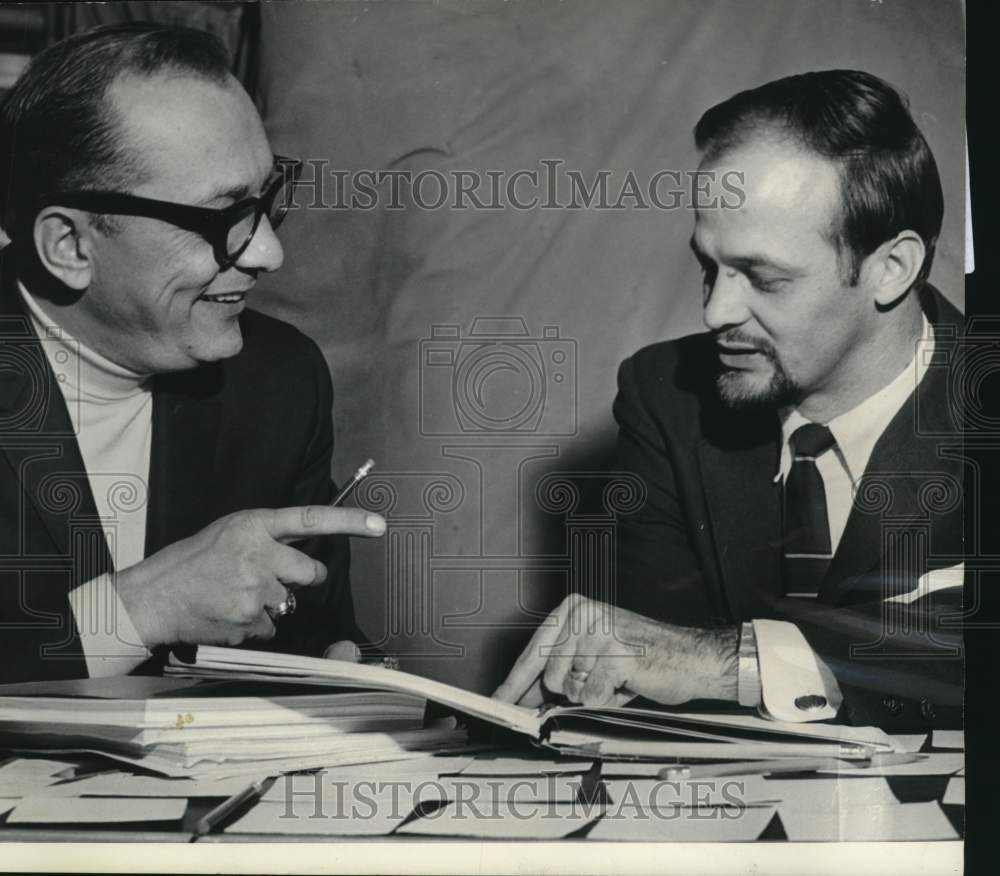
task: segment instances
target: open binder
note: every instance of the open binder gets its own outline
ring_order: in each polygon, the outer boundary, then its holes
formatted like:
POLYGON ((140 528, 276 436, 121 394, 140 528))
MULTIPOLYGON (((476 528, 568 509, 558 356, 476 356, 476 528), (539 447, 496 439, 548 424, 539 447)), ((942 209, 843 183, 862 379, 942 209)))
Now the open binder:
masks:
POLYGON ((204 679, 239 679, 247 681, 284 681, 324 686, 387 691, 410 694, 529 737, 535 744, 570 754, 615 759, 730 759, 792 757, 835 757, 864 760, 875 754, 896 751, 893 741, 881 729, 821 723, 787 723, 765 719, 746 712, 688 712, 663 709, 560 707, 535 710, 494 700, 438 681, 382 667, 275 653, 206 646, 200 646, 193 664, 173 658, 165 671, 171 676, 204 679))

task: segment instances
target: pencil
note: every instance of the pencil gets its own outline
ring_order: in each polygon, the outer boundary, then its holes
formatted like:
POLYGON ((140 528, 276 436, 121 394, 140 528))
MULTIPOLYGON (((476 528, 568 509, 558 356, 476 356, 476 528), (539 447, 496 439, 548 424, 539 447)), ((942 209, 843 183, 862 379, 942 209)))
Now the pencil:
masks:
POLYGON ((662 779, 677 780, 720 777, 732 775, 759 775, 783 773, 812 772, 822 770, 830 771, 861 766, 889 766, 914 762, 920 759, 917 755, 874 754, 871 761, 846 761, 836 758, 786 758, 771 760, 694 764, 678 764, 665 767, 659 771, 658 777, 662 779))
POLYGON ((601 758, 634 758, 651 760, 673 758, 716 760, 744 760, 752 758, 768 759, 777 757, 830 758, 853 760, 869 760, 873 754, 872 749, 862 745, 830 743, 679 742, 653 741, 607 740, 591 745, 584 745, 579 748, 601 758))
POLYGON ((225 820, 248 804, 259 800, 276 780, 276 776, 253 782, 253 783, 230 797, 196 822, 194 829, 194 836, 199 837, 207 835, 225 820))
POLYGON ((374 467, 374 460, 369 458, 364 464, 357 469, 352 478, 334 498, 331 503, 332 506, 339 506, 349 497, 356 487, 371 471, 374 467))

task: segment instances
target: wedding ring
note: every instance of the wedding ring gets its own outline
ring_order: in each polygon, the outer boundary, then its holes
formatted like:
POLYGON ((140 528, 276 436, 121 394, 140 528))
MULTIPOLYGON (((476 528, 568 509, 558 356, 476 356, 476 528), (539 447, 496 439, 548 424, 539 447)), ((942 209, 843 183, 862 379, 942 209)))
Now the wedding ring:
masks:
POLYGON ((585 682, 591 672, 588 671, 572 670, 567 674, 571 680, 581 683, 585 682))
POLYGON ((292 614, 296 611, 296 601, 295 594, 290 590, 286 590, 286 599, 275 606, 265 606, 265 610, 273 622, 284 616, 292 614))

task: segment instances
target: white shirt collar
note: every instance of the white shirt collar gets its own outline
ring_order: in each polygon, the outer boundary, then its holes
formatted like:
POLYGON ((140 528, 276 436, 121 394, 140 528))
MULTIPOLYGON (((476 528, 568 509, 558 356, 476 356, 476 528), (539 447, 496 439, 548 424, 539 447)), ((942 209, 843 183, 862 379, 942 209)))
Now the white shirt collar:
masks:
MULTIPOLYGON (((893 418, 916 388, 926 373, 934 346, 934 329, 924 314, 922 335, 913 358, 903 370, 888 384, 850 410, 838 416, 826 424, 837 442, 835 450, 855 486, 867 467, 874 446, 893 418)), ((779 468, 774 478, 776 483, 787 477, 791 464, 789 439, 796 429, 809 422, 797 409, 785 408, 780 413, 782 424, 782 447, 779 468)))

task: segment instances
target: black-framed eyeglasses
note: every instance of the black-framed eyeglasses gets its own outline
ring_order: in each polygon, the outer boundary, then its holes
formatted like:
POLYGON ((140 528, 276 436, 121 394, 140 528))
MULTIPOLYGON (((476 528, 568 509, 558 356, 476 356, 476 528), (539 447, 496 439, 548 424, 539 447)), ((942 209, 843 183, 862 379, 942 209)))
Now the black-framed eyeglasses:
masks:
POLYGON ((246 198, 224 208, 210 208, 152 199, 121 192, 83 190, 59 193, 46 197, 44 205, 61 205, 100 214, 134 216, 158 219, 199 234, 209 242, 221 271, 231 267, 248 247, 258 228, 262 217, 266 214, 273 229, 281 224, 293 202, 294 185, 302 170, 303 161, 276 155, 272 176, 259 196, 246 198))

